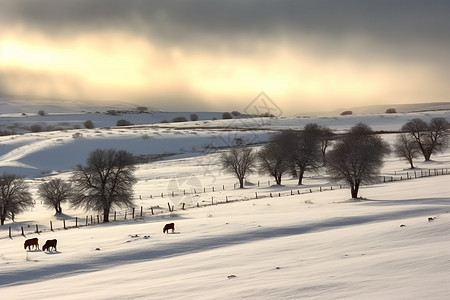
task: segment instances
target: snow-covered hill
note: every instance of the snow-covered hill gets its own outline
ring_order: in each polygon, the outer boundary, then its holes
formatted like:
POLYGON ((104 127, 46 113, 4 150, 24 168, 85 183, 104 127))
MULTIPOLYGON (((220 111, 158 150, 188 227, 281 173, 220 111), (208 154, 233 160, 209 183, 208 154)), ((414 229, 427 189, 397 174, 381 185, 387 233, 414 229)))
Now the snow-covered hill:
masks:
MULTIPOLYGON (((126 150, 150 160, 139 165, 136 174, 138 181, 135 187, 136 218, 131 220, 131 212, 118 211, 118 223, 83 226, 86 216, 95 216, 96 212, 74 210, 64 204, 62 216, 57 216, 35 196, 36 206, 0 228, 0 295, 6 299, 43 299, 63 297, 69 299, 368 299, 450 299, 448 251, 450 247, 450 175, 444 175, 405 180, 405 176, 414 177, 407 164, 395 157, 389 157, 381 174, 400 180, 363 187, 360 201, 349 200, 350 192, 335 185, 333 189, 325 173, 308 173, 301 188, 288 176, 283 179, 283 187, 273 186, 270 177, 258 174, 250 175, 244 190, 234 189, 235 177, 222 172, 216 152, 238 137, 256 144, 265 141, 273 131, 288 128, 300 128, 312 122, 328 126, 337 131, 344 131, 361 121, 380 131, 395 131, 412 118, 450 117, 447 110, 409 114, 389 114, 304 118, 256 118, 175 123, 145 122, 137 117, 151 118, 152 114, 126 114, 127 119, 138 126, 110 128, 114 122, 105 113, 50 113, 43 117, 48 122, 67 122, 71 126, 88 118, 96 124, 95 129, 76 129, 0 136, 0 171, 27 176, 34 195, 39 184, 44 180, 56 177, 67 178, 76 164, 85 163, 88 153, 97 148, 114 148, 126 150), (23 250, 24 237, 20 235, 22 227, 27 238, 38 237, 42 245, 48 239, 58 239, 58 251, 23 250), (175 222, 175 233, 163 234, 162 227, 169 222, 175 222), (62 229, 63 221, 71 228, 77 219, 79 228, 62 229), (173 205, 175 212, 169 212, 166 204, 173 205), (41 233, 33 233, 37 223, 41 233), (13 232, 12 240, 8 237, 10 226, 13 232), (138 211, 141 206, 143 210, 143 218, 138 211)), ((417 173, 440 174, 450 168, 450 151, 433 156, 433 162, 417 161, 417 173)), ((0 124, 25 121, 27 116, 11 113, 0 115, 0 124)), ((385 141, 392 143, 395 133, 383 134, 385 141)))

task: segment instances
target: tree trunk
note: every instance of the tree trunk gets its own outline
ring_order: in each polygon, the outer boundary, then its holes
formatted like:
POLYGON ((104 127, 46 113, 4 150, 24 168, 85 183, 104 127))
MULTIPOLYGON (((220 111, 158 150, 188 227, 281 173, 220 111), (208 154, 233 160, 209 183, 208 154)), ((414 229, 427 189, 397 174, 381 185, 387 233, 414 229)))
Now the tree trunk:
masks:
POLYGON ((244 187, 244 178, 242 177, 243 178, 239 178, 239 180, 240 188, 243 189, 244 187))
POLYGON ((357 199, 358 197, 359 186, 359 182, 355 182, 351 184, 351 194, 353 199, 357 199))
POLYGON ((7 213, 6 214, 6 209, 2 208, 2 210, 0 212, 0 226, 4 225, 6 219, 7 213))
POLYGON ((300 168, 298 178, 298 185, 302 185, 302 182, 304 175, 305 170, 302 168, 300 168))
POLYGON ((276 183, 277 185, 281 185, 281 175, 276 175, 278 176, 275 176, 276 183))
POLYGON ((103 221, 104 223, 109 222, 109 209, 106 209, 105 207, 104 211, 103 216, 104 214, 103 221))
POLYGON ((409 163, 410 163, 411 169, 414 169, 413 160, 412 159, 408 159, 409 163))

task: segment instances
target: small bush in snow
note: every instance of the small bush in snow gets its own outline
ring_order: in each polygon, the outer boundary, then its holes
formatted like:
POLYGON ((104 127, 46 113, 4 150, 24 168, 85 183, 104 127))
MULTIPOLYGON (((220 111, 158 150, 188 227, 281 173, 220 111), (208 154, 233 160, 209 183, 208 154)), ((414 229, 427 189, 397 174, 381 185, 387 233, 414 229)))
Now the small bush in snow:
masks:
POLYGON ((190 120, 193 121, 197 121, 199 117, 198 116, 198 115, 194 113, 190 115, 190 120))
POLYGON ((133 125, 132 123, 126 120, 118 120, 116 124, 116 126, 128 126, 133 125))
POLYGON ((89 129, 93 129, 95 127, 93 122, 90 120, 88 120, 83 123, 83 124, 85 128, 89 129))

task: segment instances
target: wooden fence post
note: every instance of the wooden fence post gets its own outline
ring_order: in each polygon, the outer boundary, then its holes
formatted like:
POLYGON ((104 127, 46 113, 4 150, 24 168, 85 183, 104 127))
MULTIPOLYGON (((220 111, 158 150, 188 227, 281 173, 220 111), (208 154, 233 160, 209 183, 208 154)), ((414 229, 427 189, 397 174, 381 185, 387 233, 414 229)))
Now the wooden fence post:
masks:
POLYGON ((66 229, 66 223, 64 218, 63 221, 63 228, 66 229))
POLYGON ((100 224, 100 217, 101 216, 97 215, 97 223, 100 224))
POLYGON ((167 203, 168 205, 169 212, 172 212, 172 210, 169 202, 167 203))
POLYGON ((256 191, 255 194, 256 199, 258 199, 258 195, 256 191))
MULTIPOLYGON (((21 226, 21 235, 25 237, 23 226, 21 226)), ((11 227, 10 226, 10 228, 11 228, 11 227)))
POLYGON ((136 218, 135 217, 135 209, 133 206, 132 211, 132 219, 136 218))
POLYGON ((151 207, 151 214, 154 215, 153 207, 151 207))
POLYGON ((76 217, 76 222, 75 227, 78 228, 78 217, 76 217))
POLYGON ((185 210, 185 203, 183 201, 182 206, 182 210, 185 210))
POLYGON ((39 233, 38 223, 37 225, 36 223, 36 229, 35 233, 39 233))
POLYGON ((143 206, 141 206, 140 215, 140 217, 143 217, 143 206))
MULTIPOLYGON (((9 228, 9 238, 12 239, 12 229, 10 225, 9 228)), ((22 229, 23 231, 23 226, 22 229)))
POLYGON ((50 228, 53 233, 53 231, 52 220, 51 222, 50 220, 50 228))

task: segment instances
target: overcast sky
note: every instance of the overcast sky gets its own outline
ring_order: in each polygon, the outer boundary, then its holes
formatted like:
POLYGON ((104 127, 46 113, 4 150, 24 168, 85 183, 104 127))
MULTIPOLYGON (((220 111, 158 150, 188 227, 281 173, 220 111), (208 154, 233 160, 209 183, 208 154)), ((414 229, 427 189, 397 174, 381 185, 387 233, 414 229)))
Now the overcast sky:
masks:
POLYGON ((243 110, 263 91, 287 115, 376 104, 392 104, 443 101, 450 101, 450 87, 448 76, 450 68, 450 0, 419 0, 279 0, 275 1, 237 0, 181 0, 177 1, 113 0, 0 0, 0 95, 33 98, 80 100, 84 101, 129 102, 166 110, 185 110, 194 111, 217 110, 222 111, 243 110))

